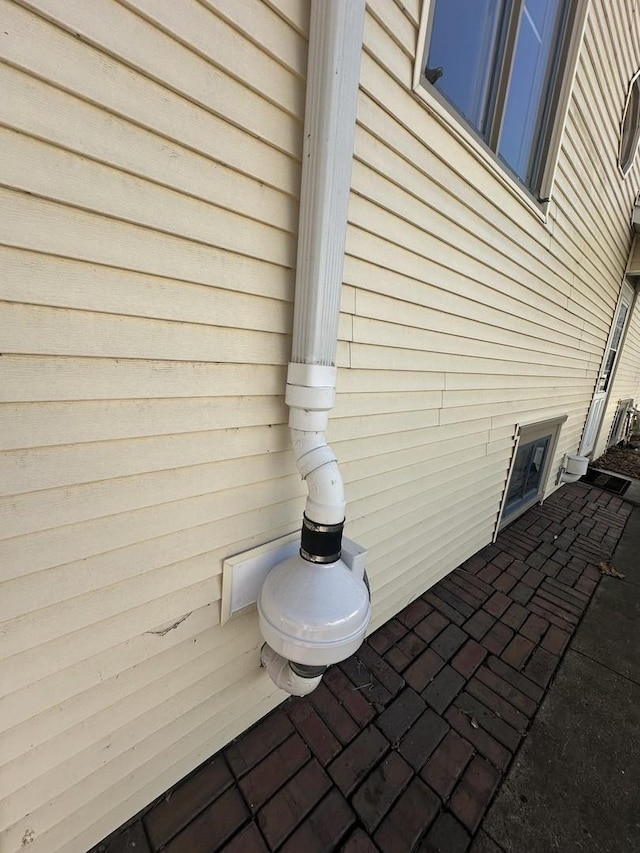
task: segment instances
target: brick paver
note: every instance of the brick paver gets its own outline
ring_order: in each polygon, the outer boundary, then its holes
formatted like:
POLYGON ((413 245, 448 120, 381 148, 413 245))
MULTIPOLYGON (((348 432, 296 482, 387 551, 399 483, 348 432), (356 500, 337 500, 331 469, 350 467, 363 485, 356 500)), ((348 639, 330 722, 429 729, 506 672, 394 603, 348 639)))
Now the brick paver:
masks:
POLYGON ((522 667, 536 646, 534 642, 521 634, 516 634, 507 646, 501 656, 504 661, 518 669, 522 667))
POLYGON ((258 825, 266 841, 272 849, 280 845, 293 831, 314 807, 322 796, 331 788, 331 782, 318 763, 313 759, 291 779, 278 792, 258 813, 257 818, 258 825))
POLYGON ((431 648, 427 648, 404 673, 405 681, 415 690, 421 692, 435 677, 445 664, 444 660, 431 648))
POLYGON ((359 731, 358 725, 350 715, 343 707, 323 682, 310 695, 309 700, 319 715, 325 722, 342 744, 348 743, 359 731))
POLYGON ((293 851, 364 853, 407 850, 488 853, 492 842, 477 829, 526 732, 597 584, 599 562, 611 556, 631 509, 626 503, 595 488, 577 484, 564 487, 541 506, 524 514, 491 543, 375 632, 354 656, 330 670, 317 690, 304 699, 293 698, 200 767, 93 852, 118 853, 134 845, 144 853, 167 853, 293 851))
POLYGON ((455 785, 474 753, 474 747, 453 729, 448 733, 423 770, 422 777, 440 796, 445 802, 455 785))
POLYGON ((519 603, 513 602, 501 618, 502 622, 517 631, 527 618, 529 611, 519 603))
POLYGON ((460 648, 468 640, 468 635, 460 628, 452 624, 442 631, 431 644, 431 648, 444 660, 449 660, 460 648))
POLYGON ((451 800, 451 810, 464 826, 471 832, 475 831, 497 787, 501 775, 499 771, 483 758, 475 755, 453 793, 451 800))
POLYGON ((426 648, 426 642, 412 631, 406 635, 393 647, 387 652, 384 658, 385 662, 398 674, 402 673, 426 648))
POLYGON ((373 832, 390 809, 394 801, 411 780, 413 774, 411 768, 397 752, 391 752, 371 773, 355 793, 352 799, 352 804, 365 828, 369 833, 373 832))
POLYGON ((470 837, 467 831, 450 812, 442 812, 427 836, 426 841, 426 850, 430 853, 464 853, 468 848, 470 837))
POLYGON ((487 654, 487 650, 472 639, 468 639, 464 646, 453 659, 452 664, 453 668, 462 675, 468 678, 473 674, 483 661, 487 654))
POLYGON ((465 678, 451 667, 446 665, 422 693, 423 697, 427 702, 437 713, 442 714, 460 691, 465 683, 465 678))
POLYGON ((493 626, 497 620, 484 610, 479 610, 468 620, 464 626, 465 632, 478 641, 482 639, 493 626))
POLYGON ((291 720, 311 751, 323 766, 325 765, 341 751, 342 747, 340 743, 309 703, 298 700, 294 700, 289 706, 289 715, 291 720))
MULTIPOLYGON (((308 817, 289 838, 281 849, 282 853, 299 853, 303 851, 307 853, 324 853, 328 850, 333 850, 355 822, 355 815, 345 799, 336 789, 332 789, 308 817)), ((251 848, 247 848, 247 853, 252 852, 251 848)))
POLYGON ((294 730, 290 720, 282 711, 279 710, 264 720, 264 724, 255 726, 240 739, 228 747, 225 753, 225 757, 235 776, 238 777, 252 768, 284 740, 292 734, 294 730))
POLYGON ((421 837, 440 811, 441 804, 438 796, 419 778, 415 778, 411 783, 384 820, 374 836, 374 841, 384 853, 396 853, 400 850, 412 850, 421 837))
POLYGON ((490 652, 499 656, 511 640, 514 634, 513 630, 502 622, 498 622, 492 626, 480 641, 483 646, 490 652))
POLYGON ((224 791, 233 784, 233 778, 224 756, 218 755, 210 762, 202 766, 197 774, 189 778, 174 790, 169 798, 165 797, 145 818, 145 828, 151 844, 156 848, 165 844, 210 804, 219 798, 224 791))
POLYGON ((209 850, 219 848, 238 830, 246 823, 250 813, 239 790, 235 788, 231 788, 196 817, 177 835, 163 849, 171 853, 205 853, 209 850))
POLYGON ((329 773, 337 786, 344 794, 350 794, 361 781, 365 778, 369 771, 373 767, 389 748, 389 743, 377 728, 370 726, 361 733, 336 759, 329 767, 329 773))
POLYGON ((379 849, 374 843, 368 835, 362 828, 358 827, 349 837, 341 848, 341 853, 379 853, 379 849))
POLYGON ((295 733, 247 774, 241 778, 238 784, 244 798, 252 812, 257 811, 282 786, 282 779, 290 777, 308 761, 310 757, 309 750, 300 736, 295 733))
POLYGON ((447 733, 449 728, 445 721, 432 710, 427 708, 401 740, 398 747, 400 753, 416 772, 420 770, 437 746, 447 733))

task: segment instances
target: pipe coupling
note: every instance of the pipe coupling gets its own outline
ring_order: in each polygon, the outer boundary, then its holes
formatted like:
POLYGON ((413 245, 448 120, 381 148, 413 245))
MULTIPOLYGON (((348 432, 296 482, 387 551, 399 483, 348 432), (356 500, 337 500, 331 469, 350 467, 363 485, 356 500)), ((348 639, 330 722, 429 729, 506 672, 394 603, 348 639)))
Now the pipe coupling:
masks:
POLYGON ((319 524, 308 518, 305 513, 303 519, 300 554, 304 559, 310 562, 322 564, 333 563, 340 559, 343 528, 344 528, 344 520, 337 524, 319 524))

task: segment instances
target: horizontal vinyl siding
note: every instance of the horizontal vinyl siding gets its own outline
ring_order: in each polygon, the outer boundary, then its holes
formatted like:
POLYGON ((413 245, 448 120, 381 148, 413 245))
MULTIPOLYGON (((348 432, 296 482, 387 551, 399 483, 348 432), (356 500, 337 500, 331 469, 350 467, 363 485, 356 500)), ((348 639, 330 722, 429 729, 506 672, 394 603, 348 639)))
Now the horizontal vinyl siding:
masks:
MULTIPOLYGON (((344 280, 356 290, 350 367, 418 377, 444 373, 444 386, 433 441, 446 444, 453 429, 461 439, 457 450, 431 457, 427 445, 411 447, 403 456, 415 472, 413 479, 385 490, 365 499, 373 514, 353 519, 352 529, 371 549, 376 625, 491 538, 502 498, 517 426, 566 415, 547 487, 552 492, 562 454, 577 451, 625 269, 630 243, 629 219, 638 167, 624 183, 616 167, 619 125, 628 79, 640 57, 637 28, 623 40, 627 53, 610 67, 602 68, 618 51, 620 20, 610 21, 600 4, 590 12, 560 154, 547 226, 492 176, 491 170, 410 92, 418 29, 408 31, 404 4, 370 0, 366 24, 344 280), (393 524, 384 525, 385 510, 393 524)), ((618 17, 626 21, 637 14, 629 3, 618 17)))
MULTIPOLYGON (((5 31, 0 53, 2 183, 0 329, 0 562, 3 582, 0 598, 0 849, 13 853, 32 830, 34 853, 82 853, 282 699, 257 665, 260 640, 254 613, 218 626, 222 560, 297 528, 305 494, 291 454, 283 392, 290 347, 309 5, 301 0, 204 0, 163 4, 146 0, 0 2, 5 31)), ((618 129, 628 79, 638 63, 638 25, 630 3, 610 18, 600 2, 590 13, 547 226, 541 222, 410 92, 421 6, 418 0, 370 0, 366 20, 338 351, 338 401, 328 431, 346 482, 349 535, 369 548, 375 628, 493 537, 518 425, 566 415, 552 472, 564 452, 577 450, 630 248, 628 218, 640 173, 636 165, 623 183, 615 163, 618 129)), ((636 311, 613 388, 636 384, 640 336, 636 311)))
MULTIPOLYGON (((0 634, 0 849, 13 853, 30 837, 33 852, 84 851, 282 699, 257 665, 260 640, 253 614, 218 628, 223 558, 292 531, 299 522, 304 491, 290 451, 283 391, 290 348, 308 13, 305 3, 225 2, 5 2, 0 3, 4 34, 0 47, 2 203, 0 227, 0 399, 0 634)), ((404 405, 398 384, 379 407, 375 389, 354 389, 340 398, 342 444, 355 462, 360 419, 371 414, 371 430, 390 431, 386 418, 404 405)), ((354 291, 344 291, 339 360, 348 365, 354 291)), ((428 391, 410 387, 409 410, 437 405, 445 382, 440 375, 428 391)))

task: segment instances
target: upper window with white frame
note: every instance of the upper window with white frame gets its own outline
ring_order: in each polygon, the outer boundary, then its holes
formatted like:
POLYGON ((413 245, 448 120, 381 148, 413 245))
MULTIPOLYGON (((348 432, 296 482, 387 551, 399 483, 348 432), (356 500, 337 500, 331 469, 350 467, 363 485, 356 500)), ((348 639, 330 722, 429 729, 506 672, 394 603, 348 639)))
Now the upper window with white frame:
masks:
POLYGON ((548 166, 558 119, 562 86, 572 34, 575 28, 578 0, 432 0, 429 4, 426 43, 422 69, 422 85, 448 104, 520 184, 539 202, 546 200, 540 196, 549 191, 548 166))

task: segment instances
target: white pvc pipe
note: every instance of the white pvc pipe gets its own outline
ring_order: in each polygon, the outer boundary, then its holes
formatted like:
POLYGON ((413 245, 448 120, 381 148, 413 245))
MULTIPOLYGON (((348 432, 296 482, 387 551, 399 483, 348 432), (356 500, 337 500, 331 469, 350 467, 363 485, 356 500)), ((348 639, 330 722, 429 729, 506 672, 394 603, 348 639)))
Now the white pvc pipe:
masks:
POLYGON ((289 661, 275 652, 266 642, 261 651, 261 664, 267 671, 274 684, 291 695, 298 696, 305 696, 314 690, 320 683, 322 675, 309 678, 300 676, 292 670, 289 661))
POLYGON ((327 443, 323 432, 291 429, 291 437, 299 471, 307 483, 308 494, 305 513, 308 518, 319 524, 331 525, 340 523, 344 520, 346 504, 342 479, 335 455, 327 443))
POLYGON ((568 473, 565 469, 562 469, 558 478, 558 483, 573 483, 578 481, 584 475, 578 474, 572 474, 568 473))
POLYGON ((557 483, 573 483, 578 481, 588 470, 589 460, 586 456, 582 456, 577 454, 565 454, 558 478, 557 483))
POLYGON ((324 436, 330 411, 335 401, 335 361, 357 107, 358 85, 366 0, 312 0, 303 150, 303 158, 292 352, 288 375, 286 400, 291 409, 289 422, 298 468, 308 486, 306 517, 319 524, 340 524, 344 519, 345 503, 343 483, 335 457, 324 436))
POLYGON ((290 408, 289 426, 298 469, 308 485, 308 496, 302 529, 300 554, 274 567, 265 580, 258 601, 260 628, 267 643, 262 652, 262 662, 275 684, 293 695, 305 695, 321 682, 314 668, 335 663, 351 655, 361 644, 371 615, 370 597, 361 573, 352 573, 349 565, 340 558, 345 510, 344 487, 336 459, 325 438, 329 411, 334 407, 336 388, 335 361, 357 106, 359 72, 366 0, 312 0, 306 99, 292 351, 287 378, 286 401, 290 408), (291 668, 289 660, 312 668, 310 678, 291 668))

